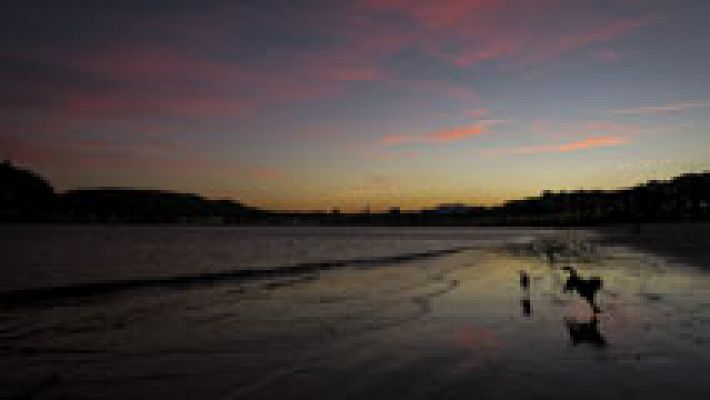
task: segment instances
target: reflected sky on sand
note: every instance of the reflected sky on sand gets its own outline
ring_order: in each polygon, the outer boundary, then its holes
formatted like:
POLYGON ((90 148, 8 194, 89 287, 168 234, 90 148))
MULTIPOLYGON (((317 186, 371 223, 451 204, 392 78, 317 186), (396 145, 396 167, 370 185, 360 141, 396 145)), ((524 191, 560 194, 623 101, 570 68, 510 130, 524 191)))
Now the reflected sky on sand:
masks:
POLYGON ((710 364, 710 298, 707 272, 620 247, 595 248, 580 257, 559 256, 551 263, 545 254, 517 245, 499 249, 475 249, 441 257, 375 266, 345 268, 312 274, 160 291, 137 290, 75 306, 2 310, 1 328, 3 385, 3 395, 33 395, 28 398, 157 398, 282 399, 286 398, 375 399, 553 398, 598 399, 708 398, 710 390, 704 379, 710 364), (570 270, 571 266, 582 281, 599 277, 600 285, 594 296, 597 313, 582 291, 569 289, 570 270))

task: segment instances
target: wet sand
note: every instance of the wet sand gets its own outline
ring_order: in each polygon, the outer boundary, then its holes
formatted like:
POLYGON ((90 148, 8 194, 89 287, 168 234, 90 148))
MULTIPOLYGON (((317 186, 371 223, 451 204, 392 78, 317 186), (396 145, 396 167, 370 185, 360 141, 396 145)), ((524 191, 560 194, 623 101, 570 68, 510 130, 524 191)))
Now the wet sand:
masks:
POLYGON ((630 225, 624 225, 599 229, 603 240, 608 245, 626 245, 688 264, 703 268, 710 268, 710 222, 688 222, 684 223, 666 223, 642 224, 638 227, 630 225))
POLYGON ((427 259, 316 272, 308 274, 166 291, 158 297, 136 290, 52 308, 27 310, 5 309, 1 312, 0 398, 47 399, 391 399, 521 399, 602 399, 709 398, 710 386, 704 379, 710 363, 710 278, 705 270, 583 232, 563 232, 555 242, 560 248, 551 264, 539 244, 511 244, 495 248, 471 249, 427 259), (595 316, 587 302, 576 293, 562 291, 569 274, 561 269, 571 265, 584 277, 599 276, 604 284, 596 299, 602 312, 595 316), (519 270, 530 275, 529 289, 520 286, 519 270))

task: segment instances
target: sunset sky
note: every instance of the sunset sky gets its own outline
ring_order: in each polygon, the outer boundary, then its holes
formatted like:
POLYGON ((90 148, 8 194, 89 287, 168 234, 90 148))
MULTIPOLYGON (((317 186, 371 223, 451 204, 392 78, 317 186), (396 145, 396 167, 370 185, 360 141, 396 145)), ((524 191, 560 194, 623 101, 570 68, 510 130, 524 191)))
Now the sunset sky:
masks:
POLYGON ((175 0, 85 1, 7 1, 3 2, 0 18, 0 156, 45 174, 60 191, 77 187, 122 186, 193 192, 214 198, 229 198, 270 209, 382 209, 397 205, 410 209, 448 202, 487 204, 538 194, 542 189, 613 188, 710 168, 710 0, 272 0, 234 1, 175 0))

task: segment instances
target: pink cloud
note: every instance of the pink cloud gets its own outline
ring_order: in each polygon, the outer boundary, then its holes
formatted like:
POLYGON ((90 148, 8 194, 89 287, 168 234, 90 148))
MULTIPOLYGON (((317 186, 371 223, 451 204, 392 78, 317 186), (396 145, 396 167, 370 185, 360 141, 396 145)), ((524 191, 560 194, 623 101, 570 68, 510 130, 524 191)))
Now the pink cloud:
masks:
MULTIPOLYGON (((593 45, 619 39, 653 22, 653 18, 641 17, 622 19, 610 17, 605 20, 595 13, 593 7, 578 3, 568 3, 561 6, 557 1, 545 1, 533 2, 502 0, 361 0, 365 9, 378 12, 398 14, 407 18, 416 26, 410 29, 410 41, 406 45, 462 68, 472 68, 484 62, 496 61, 508 70, 552 61, 567 53, 593 45), (575 21, 574 25, 558 18, 558 13, 569 12, 568 21, 575 21), (528 15, 526 21, 519 20, 514 15, 528 15), (516 14, 509 13, 512 8, 516 9, 516 14)), ((608 61, 612 58, 618 59, 618 54, 607 51, 598 55, 608 61)))
POLYGON ((426 26, 434 28, 448 28, 460 26, 472 15, 502 6, 505 1, 497 0, 439 0, 435 1, 421 0, 364 0, 363 5, 368 8, 381 11, 396 12, 402 13, 426 26))
POLYGON ((314 54, 278 55, 291 60, 263 65, 254 65, 209 57, 197 48, 179 49, 148 43, 133 44, 109 43, 100 50, 74 52, 70 55, 48 51, 38 51, 28 55, 30 60, 60 64, 93 79, 107 80, 112 83, 105 88, 91 89, 46 80, 21 80, 16 92, 41 91, 46 99, 38 103, 47 109, 45 115, 52 114, 62 115, 65 119, 173 117, 202 118, 242 116, 248 111, 261 110, 273 105, 285 102, 318 100, 338 94, 343 83, 386 79, 386 74, 364 55, 348 52, 344 49, 333 52, 322 51, 314 54))
MULTIPOLYGON (((153 39, 130 41, 100 36, 89 38, 74 50, 32 50, 28 61, 49 65, 48 72, 29 78, 22 72, 12 72, 5 80, 13 96, 2 103, 40 111, 21 127, 10 127, 15 134, 66 132, 76 130, 77 124, 86 121, 99 130, 114 130, 118 121, 130 121, 125 132, 116 133, 131 139, 146 134, 152 121, 193 118, 205 121, 269 112, 287 103, 326 100, 359 83, 377 81, 403 93, 413 88, 425 93, 425 101, 454 100, 460 108, 472 109, 470 116, 476 119, 487 116, 488 111, 478 107, 476 92, 466 85, 430 79, 407 80, 396 76, 388 62, 405 51, 414 51, 454 67, 473 68, 483 63, 502 63, 521 64, 553 61, 562 54, 608 42, 629 35, 652 21, 648 18, 612 19, 589 12, 589 7, 578 2, 485 0, 364 0, 357 6, 344 8, 349 13, 339 14, 343 19, 325 19, 319 12, 311 19, 281 19, 276 16, 270 23, 289 27, 315 38, 327 38, 326 43, 307 47, 274 46, 256 57, 240 57, 240 43, 233 27, 243 22, 241 12, 207 12, 203 15, 182 15, 183 21, 145 20, 132 19, 132 31, 153 34, 153 39), (555 10, 557 6, 578 9, 572 22, 558 21, 555 10), (56 71, 87 78, 81 85, 56 71), (525 15, 526 24, 515 20, 515 15, 525 15)), ((413 143, 449 143, 467 139, 488 132, 490 124, 480 123, 418 135, 389 135, 380 139, 379 144, 391 146, 413 143)), ((613 111, 619 114, 645 114, 676 111, 700 107, 686 103, 613 111)), ((163 126, 155 128, 164 136, 185 128, 163 126)), ((85 141, 86 148, 99 146, 98 142, 85 141)), ((278 176, 267 168, 261 176, 278 176)), ((595 148, 605 144, 600 142, 588 145, 595 148)))
POLYGON ((625 145, 630 143, 630 139, 622 136, 597 136, 573 142, 551 145, 545 145, 525 146, 501 149, 490 150, 482 152, 483 155, 488 156, 527 155, 545 153, 566 153, 580 151, 593 148, 616 147, 625 145))
MULTIPOLYGON (((507 15, 508 6, 523 7, 525 12, 548 18, 553 4, 543 1, 540 6, 503 0, 363 0, 338 24, 314 24, 314 20, 278 22, 281 24, 300 24, 332 39, 332 44, 314 49, 298 50, 277 47, 253 61, 218 55, 234 45, 234 34, 228 27, 226 15, 239 16, 238 8, 189 16, 178 25, 174 19, 141 21, 153 31, 181 37, 183 46, 168 45, 164 42, 115 40, 80 48, 67 55, 66 50, 27 50, 31 60, 48 61, 112 83, 109 87, 91 92, 75 86, 57 83, 51 93, 48 108, 72 116, 112 117, 180 116, 194 118, 241 115, 289 102, 322 100, 343 93, 348 84, 370 81, 397 82, 398 78, 385 68, 387 60, 406 49, 414 49, 459 67, 470 68, 483 62, 508 60, 511 64, 548 61, 567 51, 620 37, 641 27, 650 20, 643 18, 613 21, 575 33, 562 29, 552 38, 540 36, 534 24, 520 26, 507 15), (403 15, 411 24, 388 24, 380 19, 382 12, 403 15), (205 24, 212 20, 220 22, 215 27, 205 24)), ((414 86, 429 86, 440 95, 472 104, 477 100, 471 88, 423 79, 402 83, 414 86)))

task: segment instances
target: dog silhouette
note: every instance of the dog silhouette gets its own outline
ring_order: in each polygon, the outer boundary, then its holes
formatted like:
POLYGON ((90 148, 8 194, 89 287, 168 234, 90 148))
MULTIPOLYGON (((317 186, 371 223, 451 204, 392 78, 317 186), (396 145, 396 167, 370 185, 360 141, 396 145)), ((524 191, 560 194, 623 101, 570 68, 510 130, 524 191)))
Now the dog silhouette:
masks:
POLYGON ((564 292, 575 291, 588 302, 595 314, 601 312, 595 301, 595 297, 597 293, 603 286, 603 280, 598 277, 593 277, 586 279, 581 277, 573 267, 563 267, 562 269, 570 273, 570 275, 565 284, 564 288, 564 292))

